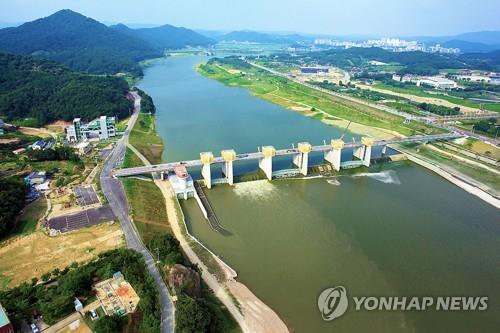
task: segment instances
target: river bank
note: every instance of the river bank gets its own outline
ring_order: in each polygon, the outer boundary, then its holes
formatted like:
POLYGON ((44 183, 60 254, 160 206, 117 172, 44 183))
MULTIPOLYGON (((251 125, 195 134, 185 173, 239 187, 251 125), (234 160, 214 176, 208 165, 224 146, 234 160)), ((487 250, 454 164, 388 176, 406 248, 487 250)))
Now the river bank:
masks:
MULTIPOLYGON (((379 331, 424 332, 452 329, 457 332, 468 332, 474 327, 487 331, 497 322, 494 317, 495 305, 489 313, 474 314, 412 313, 379 313, 375 316, 360 312, 348 311, 342 320, 329 323, 322 321, 317 308, 317 296, 327 287, 344 284, 351 295, 398 295, 433 294, 456 295, 492 295, 498 293, 498 284, 488 277, 499 275, 497 264, 500 245, 497 238, 497 209, 464 191, 432 172, 411 162, 402 161, 388 164, 381 163, 361 172, 346 172, 334 177, 249 182, 216 186, 205 192, 221 223, 231 234, 222 236, 211 229, 194 200, 181 201, 182 212, 189 232, 238 272, 238 279, 266 304, 273 309, 293 332, 327 332, 379 331), (479 281, 472 286, 467 281, 479 281)), ((198 158, 200 152, 211 151, 218 155, 219 150, 232 148, 241 153, 255 150, 257 146, 270 144, 283 148, 304 140, 316 144, 342 135, 344 131, 297 112, 293 112, 254 96, 244 88, 230 87, 204 77, 195 71, 195 65, 209 59, 205 57, 171 57, 147 69, 139 87, 152 96, 157 107, 157 131, 168 145, 162 159, 168 162, 198 158)), ((235 177, 259 169, 256 163, 235 163, 235 177)), ((290 168, 292 160, 278 158, 272 163, 276 170, 290 168)), ((359 137, 347 130, 343 138, 346 142, 359 137)), ((322 155, 311 154, 312 164, 322 163, 322 155)), ((213 167, 213 177, 220 177, 220 168, 213 167)), ((199 177, 199 170, 189 170, 195 179, 199 177)), ((352 152, 346 149, 344 158, 351 159, 352 152)))
MULTIPOLYGON (((178 212, 182 212, 179 206, 178 200, 169 182, 160 180, 155 178, 154 183, 161 191, 164 197, 168 221, 172 231, 179 241, 183 251, 191 263, 197 266, 201 269, 201 276, 205 282, 229 311, 241 328, 243 332, 282 333, 290 332, 286 326, 271 308, 270 308, 258 298, 243 284, 235 280, 236 276, 236 272, 213 253, 204 247, 197 239, 190 235, 185 223, 183 216, 179 216, 178 212), (208 266, 198 255, 192 247, 192 241, 200 244, 207 253, 215 262, 223 272, 224 276, 223 281, 220 280, 221 276, 212 273, 208 266)), ((151 165, 148 159, 144 156, 136 149, 131 146, 132 151, 138 156, 145 165, 151 165)))

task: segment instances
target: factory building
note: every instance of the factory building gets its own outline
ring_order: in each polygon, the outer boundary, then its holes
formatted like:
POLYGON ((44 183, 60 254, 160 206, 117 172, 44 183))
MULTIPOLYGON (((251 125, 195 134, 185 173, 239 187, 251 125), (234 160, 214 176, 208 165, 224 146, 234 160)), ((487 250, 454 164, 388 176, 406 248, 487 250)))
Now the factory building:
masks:
POLYGON ((416 84, 418 86, 424 85, 431 86, 436 89, 440 89, 444 90, 449 89, 454 89, 458 87, 456 82, 453 81, 443 77, 425 77, 420 79, 419 79, 416 84))
POLYGON ((67 141, 74 143, 86 140, 99 138, 100 140, 107 139, 116 135, 115 124, 116 126, 116 121, 114 117, 101 116, 100 118, 94 120, 89 123, 82 123, 81 118, 75 118, 72 125, 68 126, 65 130, 66 130, 66 135, 67 141))

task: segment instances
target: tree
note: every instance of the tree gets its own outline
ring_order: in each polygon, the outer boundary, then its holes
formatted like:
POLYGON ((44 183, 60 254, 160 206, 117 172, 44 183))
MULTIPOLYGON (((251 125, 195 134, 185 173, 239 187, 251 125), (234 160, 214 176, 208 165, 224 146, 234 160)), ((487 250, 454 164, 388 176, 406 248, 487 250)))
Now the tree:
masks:
POLYGON ((194 333, 207 332, 209 326, 211 321, 211 317, 209 312, 203 304, 187 295, 181 294, 176 304, 175 320, 176 324, 176 332, 181 333, 194 333))
POLYGON ((0 181, 0 238, 4 237, 13 227, 18 216, 25 203, 25 196, 27 192, 27 187, 21 179, 17 178, 1 178, 0 181))
POLYGON ((184 264, 185 260, 180 248, 180 243, 172 234, 168 233, 163 233, 159 234, 155 234, 149 242, 148 247, 153 254, 159 254, 160 260, 163 264, 171 265, 177 263, 184 264))
POLYGON ((121 332, 122 323, 122 319, 120 317, 116 316, 104 316, 97 321, 93 331, 96 333, 114 333, 121 332))

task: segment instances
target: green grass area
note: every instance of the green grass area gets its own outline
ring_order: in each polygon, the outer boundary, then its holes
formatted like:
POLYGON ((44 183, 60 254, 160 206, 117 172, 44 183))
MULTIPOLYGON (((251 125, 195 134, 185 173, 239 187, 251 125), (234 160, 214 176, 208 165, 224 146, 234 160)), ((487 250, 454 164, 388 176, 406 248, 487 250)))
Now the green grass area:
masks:
POLYGON ((414 105, 406 103, 398 102, 388 102, 384 104, 398 110, 408 113, 416 115, 422 115, 422 111, 417 107, 414 105))
POLYGON ((123 119, 118 122, 115 127, 116 131, 125 131, 127 128, 128 122, 130 118, 130 117, 123 119))
POLYGON ((129 136, 129 143, 131 144, 139 151, 153 164, 161 163, 161 158, 163 150, 163 143, 161 137, 156 133, 155 124, 155 120, 153 115, 145 114, 140 113, 136 123, 129 136))
POLYGON ((132 178, 123 178, 122 181, 127 196, 131 211, 131 215, 143 241, 146 243, 157 233, 162 232, 170 232, 170 227, 168 221, 166 209, 164 202, 164 198, 160 190, 153 181, 149 181, 132 178))
POLYGON ((198 66, 198 70, 204 75, 230 86, 238 86, 247 88, 255 95, 288 108, 297 107, 313 107, 318 111, 323 111, 329 115, 369 126, 376 127, 398 132, 404 135, 414 135, 418 133, 424 133, 428 134, 441 132, 442 131, 416 122, 404 125, 404 118, 355 102, 329 95, 258 69, 245 67, 239 68, 225 64, 214 62, 198 66))
POLYGON ((26 235, 30 234, 36 230, 37 223, 39 219, 43 217, 46 211, 47 207, 47 201, 44 196, 42 196, 25 207, 13 232, 11 236, 17 236, 26 235))
POLYGON ((125 154, 122 166, 122 168, 128 168, 135 167, 144 166, 144 164, 138 156, 129 148, 127 148, 125 154))
MULTIPOLYGON (((456 104, 460 106, 463 106, 480 109, 480 103, 466 99, 450 95, 445 94, 440 92, 432 93, 427 92, 425 88, 412 85, 406 85, 403 87, 399 87, 391 85, 385 84, 379 82, 375 84, 375 88, 381 89, 398 93, 430 98, 435 98, 440 99, 456 104)), ((483 105, 485 110, 492 111, 500 112, 500 104, 496 103, 484 103, 483 105)))
POLYGON ((473 166, 465 163, 449 156, 442 154, 430 149, 423 146, 418 146, 410 149, 427 159, 439 164, 445 165, 454 169, 461 173, 478 181, 498 192, 500 191, 500 179, 497 174, 490 172, 483 168, 473 166))

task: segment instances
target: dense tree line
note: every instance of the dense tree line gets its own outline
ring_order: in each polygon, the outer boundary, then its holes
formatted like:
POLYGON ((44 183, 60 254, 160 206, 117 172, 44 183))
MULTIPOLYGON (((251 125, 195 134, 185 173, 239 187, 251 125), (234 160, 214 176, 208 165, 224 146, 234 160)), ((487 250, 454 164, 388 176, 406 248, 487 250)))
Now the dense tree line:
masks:
MULTIPOLYGON (((176 332, 181 333, 222 333, 232 331, 234 322, 230 319, 226 318, 216 298, 206 286, 202 284, 202 288, 201 297, 196 297, 187 293, 188 288, 182 286, 174 291, 178 297, 175 314, 176 332)), ((178 240, 171 233, 162 233, 154 236, 147 245, 150 250, 154 255, 158 254, 162 265, 168 267, 178 263, 187 266, 191 265, 184 257, 178 240)), ((191 269, 197 270, 197 267, 191 266, 191 269)), ((186 281, 185 284, 189 284, 192 281, 186 281)))
POLYGON ((60 146, 53 149, 39 150, 31 150, 33 149, 28 150, 27 154, 30 160, 35 161, 59 161, 68 160, 74 162, 79 162, 81 161, 79 157, 72 148, 60 146))
MULTIPOLYGON (((23 319, 29 319, 35 309, 43 315, 45 323, 52 324, 74 311, 73 302, 75 297, 85 300, 89 299, 93 292, 91 287, 96 281, 109 278, 117 271, 121 271, 126 279, 132 286, 140 298, 139 307, 143 316, 140 328, 142 332, 155 333, 160 331, 160 305, 158 292, 153 279, 149 272, 141 255, 137 252, 127 249, 118 249, 99 254, 97 259, 85 265, 80 266, 76 263, 66 268, 62 271, 56 270, 48 275, 57 280, 57 285, 37 284, 38 280, 34 278, 31 284, 24 283, 17 287, 0 292, 0 297, 9 317, 17 328, 23 319)), ((109 323, 102 323, 101 327, 116 327, 109 323)), ((44 280, 48 280, 46 275, 44 280)))
POLYGON ((492 137, 497 137, 499 133, 498 134, 500 126, 498 123, 498 119, 494 118, 489 118, 491 119, 487 119, 481 120, 473 124, 473 129, 476 131, 481 132, 492 137))
POLYGON ((153 99, 147 94, 143 91, 137 88, 136 89, 141 97, 141 112, 144 113, 148 113, 155 114, 156 112, 156 108, 154 104, 153 99))
POLYGON ((80 117, 86 122, 102 115, 115 116, 123 119, 129 115, 131 108, 131 103, 126 97, 128 90, 128 83, 121 78, 106 76, 93 76, 72 71, 49 61, 37 59, 30 57, 18 56, 0 53, 0 114, 10 120, 31 117, 35 118, 40 126, 56 120, 71 120, 76 117, 80 117))
POLYGON ((452 108, 440 105, 431 104, 425 103, 420 103, 416 106, 422 110, 426 111, 442 116, 454 115, 458 115, 460 113, 460 109, 461 108, 457 107, 452 108))
POLYGON ((0 239, 4 237, 14 226, 17 217, 24 206, 25 200, 25 196, 27 192, 27 188, 22 179, 12 177, 10 178, 0 178, 0 239))

